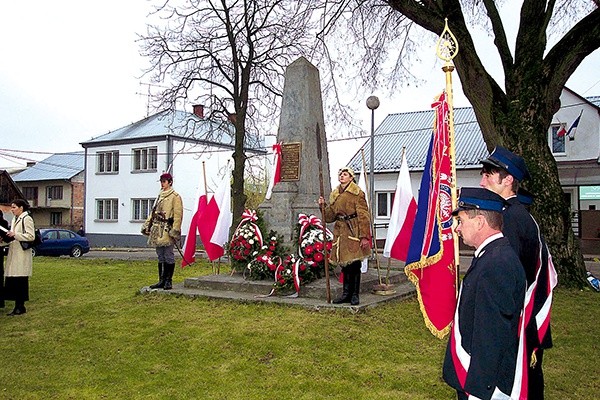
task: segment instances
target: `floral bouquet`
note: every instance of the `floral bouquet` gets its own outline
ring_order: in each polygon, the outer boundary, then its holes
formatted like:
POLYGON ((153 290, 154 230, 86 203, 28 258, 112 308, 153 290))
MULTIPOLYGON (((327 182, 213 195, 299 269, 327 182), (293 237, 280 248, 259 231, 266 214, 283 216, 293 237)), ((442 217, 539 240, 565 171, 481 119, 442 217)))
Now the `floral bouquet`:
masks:
POLYGON ((269 279, 273 279, 277 268, 281 262, 281 258, 286 250, 281 246, 282 237, 277 235, 276 231, 271 231, 269 235, 269 242, 264 244, 257 255, 248 263, 244 274, 249 273, 249 278, 254 280, 269 279))
POLYGON ((313 215, 309 216, 303 214, 299 214, 299 254, 305 264, 316 270, 317 273, 324 268, 325 260, 332 248, 333 234, 327 229, 324 230, 321 220, 313 215), (326 242, 324 239, 326 236, 326 242))
POLYGON ((261 231, 256 223, 258 216, 254 210, 245 210, 241 220, 233 235, 228 247, 229 253, 232 260, 232 268, 242 270, 247 267, 248 263, 256 259, 263 247, 263 239, 261 231))
POLYGON ((300 282, 304 280, 299 276, 298 270, 299 264, 299 258, 293 254, 289 254, 284 257, 282 262, 275 271, 275 288, 279 291, 296 290, 294 291, 299 292, 300 282))
POLYGON ((323 226, 320 220, 313 215, 309 216, 300 213, 297 234, 299 244, 298 255, 289 255, 284 258, 281 266, 275 271, 275 288, 282 290, 294 288, 298 294, 301 284, 307 284, 322 276, 321 274, 324 270, 325 260, 332 246, 333 235, 327 228, 325 232, 327 240, 325 244, 323 242, 324 235, 323 226))

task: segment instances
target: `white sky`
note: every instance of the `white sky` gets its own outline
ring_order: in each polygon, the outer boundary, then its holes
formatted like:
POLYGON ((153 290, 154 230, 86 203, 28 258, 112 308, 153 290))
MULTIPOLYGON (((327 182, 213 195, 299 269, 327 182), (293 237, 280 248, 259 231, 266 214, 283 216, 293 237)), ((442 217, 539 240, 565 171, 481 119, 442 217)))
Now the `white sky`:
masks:
MULTIPOLYGON (((148 90, 139 83, 149 81, 140 75, 146 63, 139 55, 136 33, 144 33, 146 18, 151 6, 146 0, 107 0, 100 2, 68 0, 44 1, 43 0, 1 2, 0 7, 0 52, 3 58, 0 67, 0 153, 10 150, 36 151, 41 153, 11 153, 23 158, 19 163, 24 164, 27 159, 44 159, 51 153, 82 150, 79 143, 134 122, 146 116, 146 97, 140 94, 148 90)), ((362 118, 365 131, 370 133, 370 112, 365 105, 366 98, 372 94, 380 97, 381 105, 374 115, 376 127, 388 113, 428 109, 434 95, 444 88, 445 80, 433 47, 418 68, 419 76, 428 81, 424 86, 404 88, 394 97, 376 93, 364 93, 364 99, 354 101, 358 117, 362 118)), ((583 96, 600 95, 600 51, 596 51, 592 56, 588 57, 566 85, 583 96)), ((454 72, 455 106, 469 106, 459 87, 458 77, 454 72)), ((19 160, 0 155, 0 167, 9 167, 19 160)))

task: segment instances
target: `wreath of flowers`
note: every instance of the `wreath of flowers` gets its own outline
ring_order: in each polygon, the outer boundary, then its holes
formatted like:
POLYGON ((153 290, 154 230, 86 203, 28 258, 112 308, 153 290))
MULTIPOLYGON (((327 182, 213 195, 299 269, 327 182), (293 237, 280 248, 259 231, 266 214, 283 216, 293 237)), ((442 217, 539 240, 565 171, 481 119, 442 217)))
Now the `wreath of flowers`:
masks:
POLYGON ((248 273, 249 279, 257 280, 273 278, 278 267, 281 263, 281 258, 284 253, 283 247, 281 244, 282 240, 281 236, 278 236, 275 231, 271 231, 269 235, 269 242, 263 245, 259 253, 248 263, 244 274, 248 273))
POLYGON ((313 215, 308 216, 300 213, 297 228, 298 244, 298 256, 292 255, 285 257, 282 263, 281 271, 276 271, 275 284, 276 288, 283 289, 295 288, 296 292, 299 292, 301 284, 307 284, 323 276, 325 264, 325 259, 332 248, 333 234, 326 228, 325 233, 320 219, 313 215), (324 233, 327 239, 323 244, 324 233))
POLYGON ((247 267, 248 263, 256 258, 262 250, 263 244, 263 239, 261 231, 259 227, 256 223, 258 220, 258 216, 254 210, 245 210, 241 220, 233 235, 228 247, 229 253, 232 260, 232 268, 241 270, 247 267))

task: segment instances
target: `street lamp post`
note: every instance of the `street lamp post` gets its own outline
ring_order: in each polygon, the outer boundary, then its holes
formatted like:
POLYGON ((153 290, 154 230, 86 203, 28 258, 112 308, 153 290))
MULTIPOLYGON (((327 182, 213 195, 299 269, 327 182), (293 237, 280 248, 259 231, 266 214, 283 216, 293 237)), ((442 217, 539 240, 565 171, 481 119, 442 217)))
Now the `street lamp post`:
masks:
MULTIPOLYGON (((374 116, 375 110, 379 107, 380 103, 379 98, 375 96, 371 96, 367 98, 366 103, 367 107, 371 110, 371 129, 370 152, 370 162, 369 185, 369 204, 371 208, 371 216, 373 227, 374 225, 375 216, 375 212, 374 183, 374 133, 375 127, 374 116)), ((373 239, 375 240, 376 235, 373 231, 373 239)))

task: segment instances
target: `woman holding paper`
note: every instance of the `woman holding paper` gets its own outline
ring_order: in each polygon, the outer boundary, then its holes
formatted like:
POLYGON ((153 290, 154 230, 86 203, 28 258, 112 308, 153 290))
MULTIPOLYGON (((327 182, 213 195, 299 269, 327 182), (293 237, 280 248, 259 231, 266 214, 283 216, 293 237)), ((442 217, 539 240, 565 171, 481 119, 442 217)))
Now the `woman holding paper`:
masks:
POLYGON ((12 201, 11 210, 14 216, 11 225, 11 229, 7 234, 8 238, 14 239, 9 244, 9 251, 4 274, 5 278, 5 300, 15 300, 15 306, 12 312, 7 315, 11 316, 20 315, 26 313, 25 302, 29 300, 29 287, 28 282, 29 278, 32 274, 32 248, 23 249, 21 242, 30 242, 34 240, 35 236, 35 228, 33 219, 29 213, 29 205, 26 200, 19 199, 12 201))
POLYGON ((0 308, 5 308, 4 285, 4 251, 6 247, 11 240, 7 235, 9 228, 9 223, 4 219, 2 211, 0 214, 0 308))

